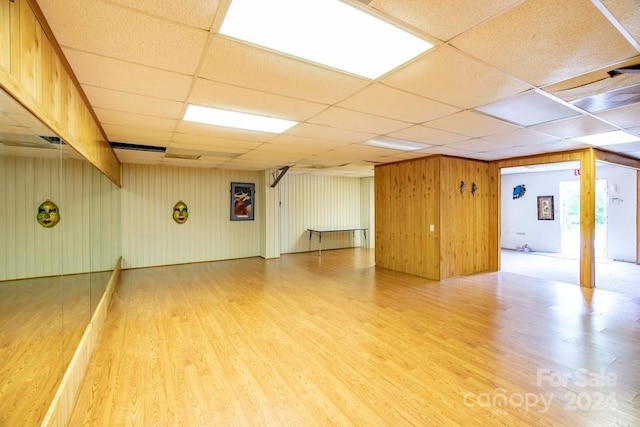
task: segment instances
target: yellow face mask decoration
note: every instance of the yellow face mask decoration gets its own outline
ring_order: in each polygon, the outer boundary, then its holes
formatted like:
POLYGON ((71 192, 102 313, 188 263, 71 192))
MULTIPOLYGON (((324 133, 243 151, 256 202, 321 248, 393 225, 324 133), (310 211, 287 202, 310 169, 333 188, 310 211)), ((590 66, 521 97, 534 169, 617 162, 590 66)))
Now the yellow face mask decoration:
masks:
POLYGON ((184 202, 180 201, 174 206, 173 211, 173 220, 179 224, 184 224, 187 220, 189 215, 187 206, 184 202))
POLYGON ((39 224, 46 228, 51 228, 58 224, 60 219, 59 208, 53 201, 47 200, 38 207, 37 220, 39 224))

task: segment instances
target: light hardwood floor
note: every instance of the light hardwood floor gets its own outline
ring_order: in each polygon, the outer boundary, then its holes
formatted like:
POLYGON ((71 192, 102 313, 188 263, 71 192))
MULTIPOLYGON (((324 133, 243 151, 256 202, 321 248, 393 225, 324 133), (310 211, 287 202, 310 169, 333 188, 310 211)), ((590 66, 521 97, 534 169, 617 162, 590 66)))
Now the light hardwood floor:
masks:
POLYGON ((103 337, 95 352, 72 415, 70 426, 328 426, 451 426, 539 425, 582 426, 640 426, 640 302, 625 295, 503 273, 492 273, 436 282, 375 267, 372 250, 348 249, 290 255, 267 261, 257 258, 124 271, 115 295, 103 337))
POLYGON ((41 423, 86 327, 110 276, 110 272, 26 279, 0 282, 0 426, 37 426, 41 423))

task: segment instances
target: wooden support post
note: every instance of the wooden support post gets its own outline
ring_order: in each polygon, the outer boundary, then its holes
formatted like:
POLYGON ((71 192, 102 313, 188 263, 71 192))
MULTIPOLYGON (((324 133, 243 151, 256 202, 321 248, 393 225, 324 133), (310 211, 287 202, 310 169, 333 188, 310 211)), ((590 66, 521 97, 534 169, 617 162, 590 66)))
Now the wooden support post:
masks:
POLYGON ((596 158, 594 149, 586 149, 583 153, 581 161, 580 178, 580 185, 581 189, 580 198, 580 234, 581 238, 580 257, 580 285, 584 287, 591 288, 595 287, 595 219, 596 211, 595 207, 596 203, 596 158))

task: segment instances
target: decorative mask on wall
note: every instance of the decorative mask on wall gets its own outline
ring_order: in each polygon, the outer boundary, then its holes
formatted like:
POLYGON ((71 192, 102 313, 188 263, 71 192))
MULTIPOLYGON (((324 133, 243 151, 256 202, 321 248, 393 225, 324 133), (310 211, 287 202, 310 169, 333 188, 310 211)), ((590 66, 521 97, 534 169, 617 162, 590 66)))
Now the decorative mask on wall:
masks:
POLYGON ((51 228, 58 224, 60 218, 59 209, 57 205, 53 202, 48 199, 38 207, 37 220, 39 224, 46 228, 51 228))
POLYGON ((524 196, 526 192, 526 189, 524 184, 520 185, 517 185, 513 190, 513 199, 518 199, 524 196))
POLYGON ((463 194, 466 187, 466 185, 464 181, 461 181, 459 186, 458 189, 459 193, 462 194, 463 194))
POLYGON ((175 204, 175 205, 173 209, 173 220, 179 224, 183 224, 187 221, 189 214, 187 205, 184 202, 180 201, 175 204))

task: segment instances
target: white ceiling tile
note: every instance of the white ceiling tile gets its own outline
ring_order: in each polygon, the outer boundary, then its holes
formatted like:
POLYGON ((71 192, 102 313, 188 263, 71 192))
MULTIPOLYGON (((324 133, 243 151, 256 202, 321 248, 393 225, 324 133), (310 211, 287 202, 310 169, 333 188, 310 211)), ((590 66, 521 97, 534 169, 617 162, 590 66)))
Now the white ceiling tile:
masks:
POLYGON ((593 4, 590 0, 539 0, 524 2, 501 15, 470 31, 452 41, 453 45, 464 52, 520 78, 533 85, 540 86, 564 80, 634 56, 638 53, 593 4))
POLYGON ((590 135, 617 130, 617 128, 608 124, 597 118, 589 116, 579 116, 581 117, 571 118, 533 126, 530 129, 551 135, 561 138, 573 138, 590 135))
POLYGON ((322 150, 329 149, 333 149, 351 144, 350 142, 332 141, 309 138, 293 135, 282 134, 269 141, 269 145, 275 145, 285 147, 293 147, 295 146, 312 148, 322 150))
POLYGON ((221 36, 215 36, 211 44, 200 73, 200 77, 215 81, 323 104, 334 104, 369 84, 368 80, 332 70, 259 48, 228 39, 221 36))
POLYGON ((112 2, 120 4, 127 7, 133 8, 139 11, 199 28, 209 30, 213 22, 218 4, 218 0, 194 0, 186 1, 164 0, 111 0, 112 2))
POLYGON ((158 99, 146 96, 138 95, 90 86, 85 85, 83 88, 92 106, 96 108, 132 113, 171 119, 179 119, 184 103, 173 101, 158 99))
POLYGON ((336 106, 379 116, 416 124, 448 115, 460 110, 457 108, 424 98, 417 95, 389 87, 379 83, 374 83, 341 102, 336 106))
POLYGON ((431 0, 426 8, 423 0, 410 0, 406 1, 388 0, 373 0, 369 5, 391 16, 441 40, 446 41, 496 15, 515 4, 522 0, 502 0, 492 1, 462 0, 431 0))
POLYGON ((222 151, 237 152, 255 148, 264 142, 257 141, 248 141, 217 137, 190 134, 180 133, 174 133, 171 140, 171 146, 198 149, 198 147, 215 147, 216 151, 222 151))
POLYGON ((19 126, 20 124, 8 115, 4 114, 0 114, 0 125, 7 126, 19 126))
POLYGON ((425 143, 431 145, 438 145, 470 139, 469 137, 428 127, 421 125, 416 125, 387 135, 392 137, 412 141, 425 143))
POLYGON ((615 125, 625 129, 628 129, 640 126, 640 103, 630 105, 595 114, 599 117, 615 125))
POLYGON ((66 48, 64 53, 81 84, 123 92, 176 101, 184 101, 187 96, 192 79, 190 76, 141 65, 66 48))
POLYGON ((532 87, 524 83, 463 54, 450 46, 442 45, 429 51, 418 59, 383 78, 381 82, 390 86, 450 105, 461 108, 471 108, 490 103, 499 99, 528 90, 532 87))
POLYGON ((480 137, 512 131, 518 129, 518 126, 481 114, 470 111, 463 111, 452 115, 425 123, 426 126, 446 131, 471 137, 480 137))
POLYGON ((303 121, 327 108, 327 105, 297 99, 215 82, 198 78, 189 99, 189 103, 249 113, 298 121, 303 121))
POLYGON ((328 126, 311 124, 309 123, 301 123, 284 132, 285 135, 299 136, 308 138, 332 141, 347 143, 361 142, 373 138, 377 134, 360 132, 344 129, 340 129, 328 126))
POLYGON ((180 24, 134 11, 116 4, 99 1, 73 0, 39 0, 39 4, 60 45, 66 47, 167 70, 188 74, 194 74, 209 35, 208 31, 185 26, 180 24))
POLYGON ((545 143, 554 141, 560 138, 534 131, 530 129, 518 129, 516 130, 507 132, 483 137, 483 139, 490 141, 507 144, 514 144, 518 146, 524 145, 545 143))
POLYGON ((97 108, 93 108, 100 121, 103 125, 116 125, 126 127, 131 127, 172 132, 175 128, 177 120, 168 119, 144 115, 108 110, 97 108))
POLYGON ((452 148, 445 145, 438 146, 433 146, 420 151, 430 155, 437 154, 448 155, 452 156, 461 157, 471 158, 474 153, 473 151, 460 149, 456 148, 452 148))
POLYGON ((633 38, 636 42, 640 44, 640 19, 638 19, 638 0, 601 0, 605 7, 613 14, 616 19, 633 38))
POLYGON ((198 135, 225 140, 236 140, 260 142, 265 142, 275 137, 275 135, 270 133, 258 132, 224 127, 201 124, 189 122, 181 121, 176 128, 177 133, 198 135))
POLYGON ((164 157, 164 153, 147 152, 127 150, 121 149, 114 149, 115 154, 122 163, 150 164, 160 164, 164 157))
POLYGON ((161 146, 166 147, 171 137, 172 133, 166 131, 150 130, 112 125, 103 125, 103 128, 111 142, 115 141, 120 142, 146 145, 161 146))
POLYGON ((640 142, 632 142, 630 143, 629 143, 609 145, 604 146, 603 148, 607 150, 612 151, 623 153, 626 153, 640 151, 640 142))
POLYGON ((337 107, 330 107, 307 121, 308 123, 345 129, 362 132, 378 134, 385 134, 409 127, 411 124, 381 117, 344 109, 337 107))
POLYGON ((529 126, 579 115, 579 112, 539 92, 533 90, 527 92, 503 99, 487 105, 477 107, 476 110, 500 119, 523 126, 529 126))
POLYGON ((510 148, 518 145, 515 144, 505 144, 488 141, 481 139, 476 138, 468 140, 444 145, 448 148, 452 148, 465 150, 477 152, 482 152, 491 151, 510 148))

